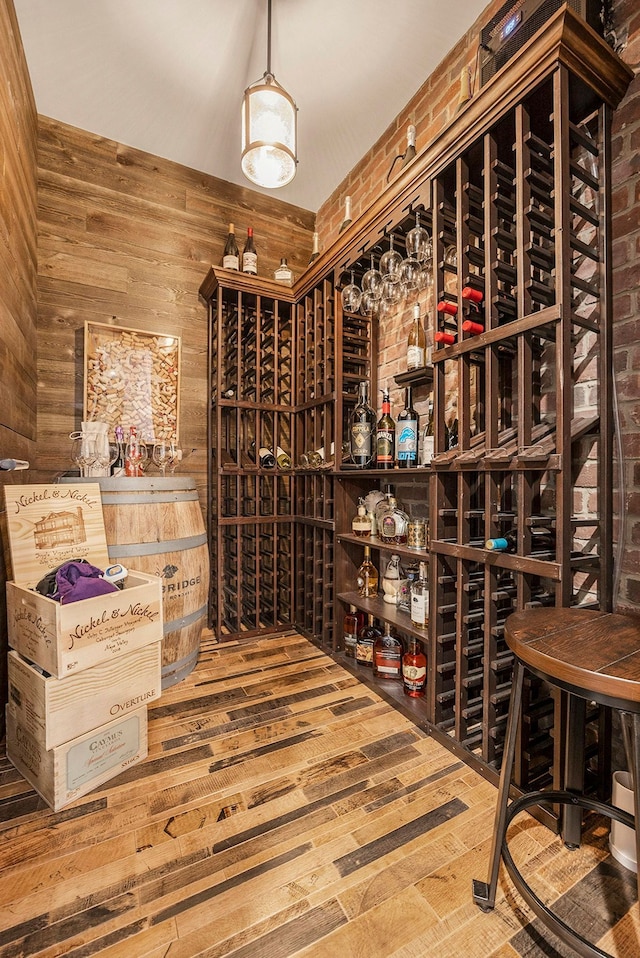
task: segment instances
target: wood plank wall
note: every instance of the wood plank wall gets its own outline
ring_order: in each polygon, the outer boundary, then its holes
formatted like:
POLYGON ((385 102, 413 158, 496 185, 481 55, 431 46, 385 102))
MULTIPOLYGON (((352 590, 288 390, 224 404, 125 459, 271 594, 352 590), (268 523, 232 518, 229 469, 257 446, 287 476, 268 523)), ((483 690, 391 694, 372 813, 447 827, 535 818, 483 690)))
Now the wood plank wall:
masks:
MULTIPOLYGON (((37 312, 36 268, 37 205, 36 196, 37 171, 36 162, 37 116, 13 3, 1 3, 0 8, 0 458, 16 458, 34 461, 36 433, 36 334, 37 312)), ((5 585, 7 575, 3 551, 0 547, 0 707, 6 700, 6 659, 7 647, 5 585)), ((23 482, 30 473, 0 472, 0 485, 23 482)), ((4 496, 0 488, 0 523, 4 526, 4 496)), ((0 714, 0 739, 4 734, 4 707, 0 714)))
POLYGON ((248 226, 253 225, 259 257, 259 274, 271 277, 282 256, 286 256, 297 275, 309 261, 315 214, 277 200, 56 121, 40 115, 38 145, 39 202, 38 277, 38 473, 44 481, 70 468, 68 434, 81 425, 83 396, 83 334, 85 321, 181 336, 182 344, 180 415, 180 441, 186 457, 180 473, 196 476, 202 507, 206 504, 207 313, 197 291, 210 265, 220 263, 229 222, 233 222, 241 249, 248 226))

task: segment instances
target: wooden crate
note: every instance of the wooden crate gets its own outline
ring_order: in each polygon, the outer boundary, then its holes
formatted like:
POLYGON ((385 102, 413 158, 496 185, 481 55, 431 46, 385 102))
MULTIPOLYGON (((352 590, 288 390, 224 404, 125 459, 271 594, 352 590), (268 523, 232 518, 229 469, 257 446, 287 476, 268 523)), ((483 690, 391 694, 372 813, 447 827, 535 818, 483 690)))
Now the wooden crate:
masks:
POLYGON ((8 661, 9 707, 15 719, 47 750, 138 709, 161 695, 161 643, 156 642, 61 679, 45 675, 14 651, 9 652, 8 661))
POLYGON ((7 706, 7 757, 53 810, 57 811, 116 776, 125 769, 141 761, 147 754, 147 711, 144 707, 48 751, 24 726, 7 706))
POLYGON ((5 495, 13 581, 7 582, 8 643, 24 656, 58 679, 163 639, 161 577, 131 570, 122 590, 64 605, 33 590, 44 575, 66 561, 82 557, 103 570, 109 565, 99 484, 45 485, 5 486, 5 495))

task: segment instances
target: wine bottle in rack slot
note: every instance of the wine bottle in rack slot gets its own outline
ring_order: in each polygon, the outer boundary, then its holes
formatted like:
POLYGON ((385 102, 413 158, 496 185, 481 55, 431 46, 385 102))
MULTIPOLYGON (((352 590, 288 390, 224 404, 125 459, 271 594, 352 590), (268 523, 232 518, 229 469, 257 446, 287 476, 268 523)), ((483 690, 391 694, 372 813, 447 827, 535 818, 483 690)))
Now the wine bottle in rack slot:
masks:
POLYGON ((396 422, 396 454, 398 466, 402 468, 410 468, 418 465, 419 417, 412 405, 412 388, 408 385, 405 389, 405 405, 403 409, 398 415, 396 422))
POLYGON ((424 327, 421 321, 420 305, 417 302, 413 307, 413 321, 409 333, 407 343, 407 370, 419 369, 425 366, 426 362, 426 335, 424 327))
POLYGON ((291 456, 283 450, 279 445, 276 450, 276 457, 277 465, 282 469, 290 469, 292 465, 291 456))
POLYGON ((380 419, 377 424, 376 437, 376 443, 377 447, 376 460, 378 468, 389 469, 395 467, 395 422, 391 415, 391 410, 389 392, 387 388, 383 389, 382 414, 380 419))
POLYGON ((422 436, 420 461, 422 466, 429 466, 435 454, 434 414, 433 409, 433 400, 429 398, 428 409, 427 422, 422 436))
POLYGON ((247 230, 247 235, 242 256, 242 272, 250 274, 257 275, 257 251, 255 245, 253 233, 253 228, 249 227, 247 230))
POLYGON ((234 224, 230 222, 229 227, 228 235, 224 249, 223 256, 223 268, 233 270, 239 270, 240 264, 239 255, 239 251, 235 237, 234 224))
POLYGON ((375 463, 376 455, 376 417, 375 412, 369 404, 368 393, 368 382, 363 381, 359 383, 358 400, 352 412, 350 420, 350 439, 351 457, 355 465, 360 468, 366 468, 371 466, 375 463))

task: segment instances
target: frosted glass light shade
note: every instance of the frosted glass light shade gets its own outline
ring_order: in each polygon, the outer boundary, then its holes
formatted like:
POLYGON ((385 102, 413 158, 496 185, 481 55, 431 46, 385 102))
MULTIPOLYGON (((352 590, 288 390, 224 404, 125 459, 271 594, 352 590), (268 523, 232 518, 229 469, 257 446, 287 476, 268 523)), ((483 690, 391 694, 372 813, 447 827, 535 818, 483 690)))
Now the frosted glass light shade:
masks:
POLYGON ((297 160, 297 109, 293 100, 271 75, 266 74, 263 79, 245 90, 242 112, 242 154, 241 163, 243 172, 250 181, 265 188, 278 188, 290 182, 295 175, 297 160))

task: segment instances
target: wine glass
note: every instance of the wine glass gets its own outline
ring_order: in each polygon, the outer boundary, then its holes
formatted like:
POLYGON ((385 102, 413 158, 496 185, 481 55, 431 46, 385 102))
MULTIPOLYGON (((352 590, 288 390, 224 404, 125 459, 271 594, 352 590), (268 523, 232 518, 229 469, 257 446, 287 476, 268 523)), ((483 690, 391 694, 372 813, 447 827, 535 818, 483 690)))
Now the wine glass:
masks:
POLYGON ((390 306, 396 305, 400 303, 404 294, 404 290, 399 278, 396 280, 387 275, 383 280, 382 293, 382 302, 390 306))
POLYGON ((96 475, 108 476, 110 473, 110 466, 118 459, 119 447, 116 442, 110 442, 107 435, 104 434, 97 437, 95 441, 95 465, 97 468, 96 475))
POLYGON ((343 288, 341 293, 343 309, 348 312, 356 313, 360 308, 362 297, 362 292, 359 286, 355 283, 353 270, 351 273, 351 281, 343 288))
POLYGON ((363 296, 367 293, 371 293, 375 299, 379 299, 382 294, 382 285, 383 279, 380 271, 375 268, 373 251, 370 258, 371 263, 370 268, 365 272, 362 278, 361 284, 363 296))
POLYGON ((389 237, 390 247, 386 252, 382 254, 379 265, 379 269, 383 279, 389 277, 390 279, 399 281, 399 273, 402 260, 402 255, 394 249, 394 236, 392 232, 389 237))
POLYGON ((416 225, 407 233, 406 240, 406 250, 409 257, 416 259, 420 262, 426 261, 431 255, 432 248, 431 239, 428 232, 420 225, 420 213, 416 210, 416 225))
POLYGON ((360 310, 364 315, 372 316, 377 314, 380 302, 380 298, 370 291, 363 292, 360 310))
POLYGON ((169 453, 168 464, 172 475, 174 474, 176 466, 182 461, 182 450, 175 441, 170 441, 169 446, 169 453))
POLYGON ((170 458, 170 443, 163 440, 154 443, 152 454, 152 458, 155 465, 160 469, 162 477, 164 478, 166 474, 166 468, 170 458))
POLYGON ((418 289, 418 283, 421 270, 421 263, 414 256, 409 256, 402 261, 400 272, 400 283, 405 293, 413 292, 418 289))
POLYGON ((82 434, 72 434, 72 440, 71 459, 78 467, 80 471, 80 476, 83 478, 88 477, 90 468, 96 463, 96 457, 95 440, 82 434))

